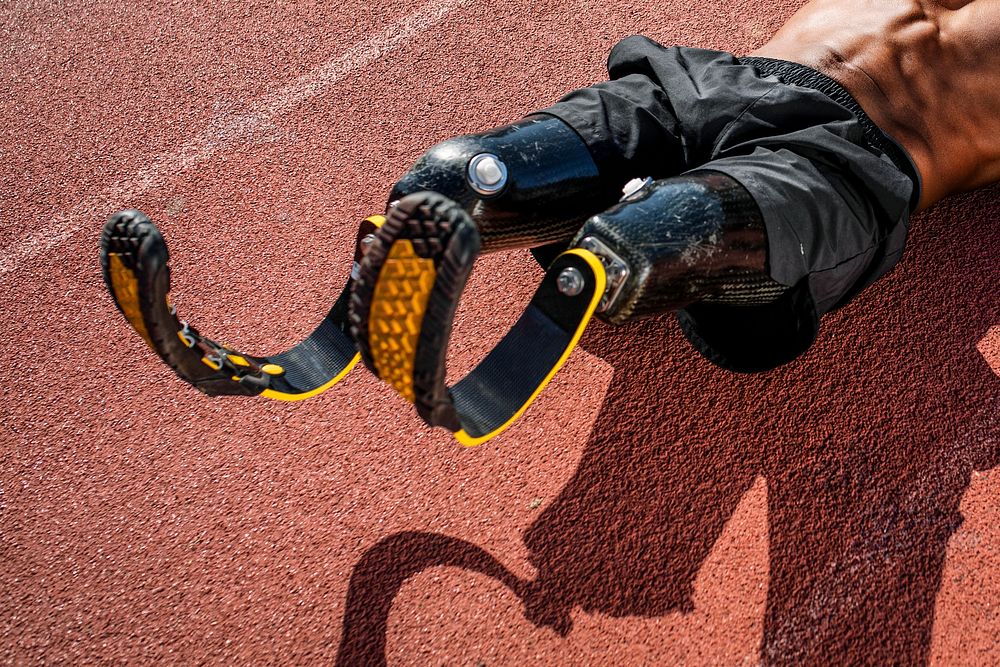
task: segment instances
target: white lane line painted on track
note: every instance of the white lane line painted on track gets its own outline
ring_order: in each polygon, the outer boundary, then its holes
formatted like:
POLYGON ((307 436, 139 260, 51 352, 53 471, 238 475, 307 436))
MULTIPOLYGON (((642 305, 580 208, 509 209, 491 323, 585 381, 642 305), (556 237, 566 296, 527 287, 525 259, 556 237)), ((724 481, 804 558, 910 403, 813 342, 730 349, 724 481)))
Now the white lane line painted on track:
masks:
POLYGON ((0 275, 9 273, 65 242, 87 225, 99 225, 116 208, 129 199, 142 195, 162 183, 165 177, 185 171, 206 161, 228 148, 273 140, 270 132, 275 117, 288 112, 305 102, 323 94, 344 77, 366 67, 387 54, 405 45, 407 40, 443 21, 452 12, 472 0, 432 0, 415 12, 388 26, 381 32, 359 42, 345 52, 292 82, 253 102, 248 113, 224 115, 214 119, 209 128, 195 136, 175 150, 150 159, 147 166, 128 181, 117 185, 98 195, 86 198, 70 210, 40 225, 40 229, 0 250, 0 275))

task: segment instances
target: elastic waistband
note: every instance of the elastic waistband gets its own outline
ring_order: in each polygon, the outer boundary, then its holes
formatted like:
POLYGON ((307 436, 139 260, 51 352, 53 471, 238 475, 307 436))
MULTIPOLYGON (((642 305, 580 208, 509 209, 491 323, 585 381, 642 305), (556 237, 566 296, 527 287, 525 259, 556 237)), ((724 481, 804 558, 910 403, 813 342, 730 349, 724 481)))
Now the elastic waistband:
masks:
POLYGON ((776 76, 782 83, 805 87, 819 91, 848 110, 857 118, 869 147, 888 156, 897 167, 913 181, 914 191, 911 200, 911 211, 916 209, 921 197, 921 181, 919 173, 913 160, 901 145, 878 127, 866 113, 853 96, 839 83, 825 74, 798 63, 776 59, 757 57, 743 57, 738 60, 743 64, 755 67, 762 76, 776 76))

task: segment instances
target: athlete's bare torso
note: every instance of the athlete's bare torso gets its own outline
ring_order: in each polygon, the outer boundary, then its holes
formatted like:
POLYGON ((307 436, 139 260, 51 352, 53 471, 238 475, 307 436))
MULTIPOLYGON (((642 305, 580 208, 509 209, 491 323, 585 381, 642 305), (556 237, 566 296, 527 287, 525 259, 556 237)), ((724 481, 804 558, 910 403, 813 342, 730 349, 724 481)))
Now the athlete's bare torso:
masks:
POLYGON ((849 90, 869 115, 886 132, 902 143, 916 162, 923 181, 922 209, 948 195, 1000 181, 1000 0, 956 0, 938 2, 915 0, 813 0, 796 13, 768 43, 751 54, 801 63, 828 74, 849 90))

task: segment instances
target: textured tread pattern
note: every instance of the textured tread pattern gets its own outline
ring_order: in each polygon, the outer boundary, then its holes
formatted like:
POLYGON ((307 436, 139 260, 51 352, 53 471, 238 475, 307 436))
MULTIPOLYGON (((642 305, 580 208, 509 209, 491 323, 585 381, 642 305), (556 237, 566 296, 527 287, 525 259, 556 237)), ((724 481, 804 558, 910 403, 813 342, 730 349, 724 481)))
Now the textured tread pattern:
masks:
MULTIPOLYGON (((376 286, 369 321, 370 345, 379 376, 412 404, 415 400, 413 386, 413 367, 418 338, 436 273, 433 261, 418 256, 414 249, 416 244, 406 240, 400 240, 393 245, 382 268, 379 281, 376 286)), ((437 246, 440 252, 440 240, 435 238, 426 240, 420 239, 419 244, 426 256, 430 247, 437 246)))
POLYGON ((448 231, 448 241, 440 255, 435 283, 428 302, 426 320, 437 325, 421 328, 414 368, 415 404, 419 413, 429 424, 441 426, 457 431, 461 426, 451 393, 446 384, 446 357, 454 318, 459 300, 480 250, 480 237, 474 224, 457 205, 445 203, 436 208, 434 213, 442 218, 448 231))
MULTIPOLYGON (((215 343, 178 318, 169 301, 169 274, 167 245, 156 226, 140 212, 131 210, 116 214, 106 224, 101 234, 100 255, 104 279, 119 309, 133 327, 178 376, 208 395, 260 395, 283 400, 299 400, 321 393, 346 374, 356 361, 353 343, 346 334, 346 294, 342 294, 324 319, 308 338, 289 350, 270 357, 254 357, 215 343), (265 371, 269 365, 281 368, 274 376, 265 371)), ((369 219, 360 227, 359 237, 374 231, 377 223, 369 219)))
POLYGON ((112 216, 101 231, 100 254, 104 279, 119 309, 133 327, 175 372, 183 378, 193 369, 197 371, 196 380, 201 380, 211 373, 207 366, 202 370, 195 367, 186 357, 193 354, 177 336, 182 327, 173 314, 168 302, 169 284, 168 251, 164 239, 154 224, 138 210, 127 210, 112 216))
POLYGON ((423 419, 433 426, 443 426, 457 432, 460 427, 445 381, 447 348, 457 304, 480 248, 480 238, 475 224, 459 205, 443 195, 431 192, 420 192, 403 197, 388 213, 386 221, 376 234, 374 242, 360 263, 350 303, 349 321, 362 359, 368 368, 413 403, 423 419), (412 358, 407 347, 415 341, 412 358), (395 343, 389 343, 387 336, 395 338, 395 343), (394 267, 395 261, 406 262, 394 267))

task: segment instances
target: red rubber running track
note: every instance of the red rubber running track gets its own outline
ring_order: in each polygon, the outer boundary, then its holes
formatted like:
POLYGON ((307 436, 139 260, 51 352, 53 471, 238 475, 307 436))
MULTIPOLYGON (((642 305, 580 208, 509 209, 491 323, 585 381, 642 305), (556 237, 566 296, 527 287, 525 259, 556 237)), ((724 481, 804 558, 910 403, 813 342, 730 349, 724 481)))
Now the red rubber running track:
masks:
MULTIPOLYGON (((380 209, 389 186, 424 149, 442 138, 515 120, 572 88, 603 79, 606 53, 620 37, 641 32, 661 41, 745 52, 759 44, 795 9, 794 3, 732 3, 432 0, 323 3, 121 3, 71 0, 60 3, 5 3, 0 9, 0 76, 8 92, 0 101, 0 296, 5 407, 0 442, 0 661, 17 663, 106 661, 195 663, 530 664, 936 663, 977 665, 1000 662, 1000 295, 1000 192, 995 188, 948 201, 914 220, 907 256, 889 276, 828 320, 810 355, 766 376, 737 376, 712 368, 688 347, 669 316, 614 331, 596 324, 549 389, 515 427, 481 448, 462 449, 444 432, 428 432, 397 397, 361 370, 320 398, 297 405, 203 398, 178 381, 125 325, 100 283, 96 246, 100 224, 117 208, 141 207, 163 227, 173 253, 175 302, 214 333, 251 352, 273 351, 306 335, 343 285, 357 222, 380 209)), ((522 251, 483 259, 459 315, 458 371, 469 368, 513 321, 541 273, 522 251)))

